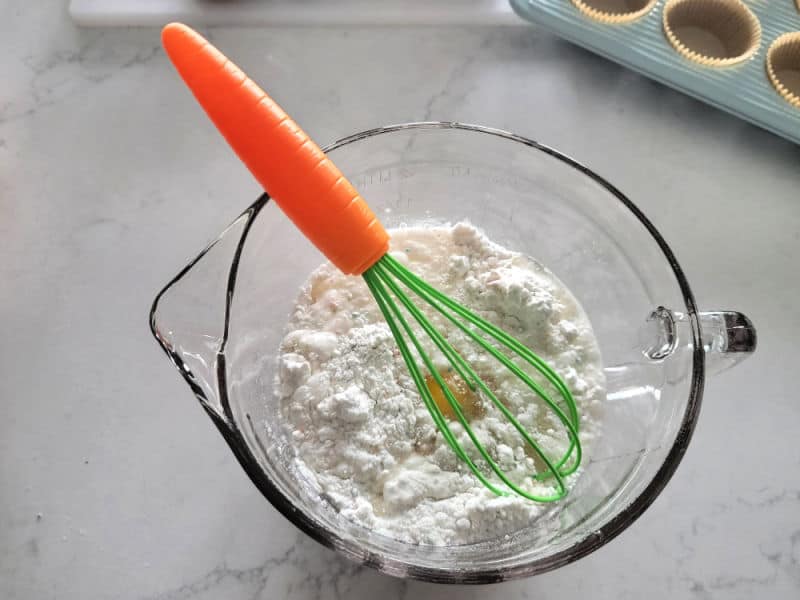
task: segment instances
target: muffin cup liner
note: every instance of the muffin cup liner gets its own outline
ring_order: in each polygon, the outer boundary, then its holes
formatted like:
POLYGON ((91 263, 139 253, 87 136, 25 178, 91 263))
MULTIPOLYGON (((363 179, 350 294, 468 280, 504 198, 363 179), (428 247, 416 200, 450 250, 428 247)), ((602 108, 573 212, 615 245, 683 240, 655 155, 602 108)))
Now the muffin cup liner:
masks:
POLYGON ((767 52, 766 63, 767 74, 773 86, 784 99, 795 107, 800 108, 800 32, 790 32, 780 36, 772 43, 767 52), (782 78, 782 71, 788 68, 798 73, 798 80, 788 81, 782 78))
POLYGON ((665 35, 672 46, 679 54, 702 65, 710 67, 724 67, 739 63, 753 56, 760 46, 761 40, 761 27, 758 19, 741 0, 668 0, 663 10, 663 27, 665 35), (696 41, 690 41, 681 36, 681 29, 690 27, 697 31, 704 31, 717 40, 727 49, 735 49, 735 54, 731 56, 716 56, 696 41))
POLYGON ((627 23, 643 17, 651 11, 657 2, 657 0, 640 0, 641 7, 631 9, 626 11, 616 12, 603 7, 603 3, 596 0, 571 0, 572 2, 581 13, 590 18, 603 23, 612 24, 627 23))

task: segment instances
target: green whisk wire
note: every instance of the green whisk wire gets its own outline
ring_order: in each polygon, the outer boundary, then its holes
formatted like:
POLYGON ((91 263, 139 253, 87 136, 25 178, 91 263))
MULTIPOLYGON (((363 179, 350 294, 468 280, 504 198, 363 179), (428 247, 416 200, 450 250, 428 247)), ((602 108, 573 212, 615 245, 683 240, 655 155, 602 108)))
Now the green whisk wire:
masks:
MULTIPOLYGON (((562 458, 557 465, 559 469, 567 461, 574 450, 577 458, 571 468, 560 473, 566 476, 577 470, 582 456, 582 452, 577 435, 578 429, 578 416, 576 404, 565 383, 542 359, 517 340, 437 290, 408 270, 391 256, 385 255, 385 265, 400 281, 406 281, 409 288, 426 301, 458 328, 518 377, 558 415, 559 419, 568 431, 570 438, 570 445, 562 458), (455 312, 471 324, 520 356, 529 364, 539 371, 559 392, 566 404, 570 415, 570 420, 542 388, 506 356, 499 351, 437 304, 441 303, 455 312)), ((525 436, 524 430, 500 402, 500 409, 505 416, 509 417, 517 429, 525 436)), ((540 474, 540 478, 550 477, 550 473, 540 474)))
POLYGON ((564 478, 577 470, 582 459, 577 406, 567 386, 555 371, 522 343, 439 291, 411 272, 400 262, 387 253, 364 273, 363 277, 390 329, 410 374, 434 423, 451 449, 485 487, 497 495, 506 496, 515 494, 535 502, 555 502, 568 494, 564 478), (483 393, 512 425, 528 446, 544 463, 546 470, 531 477, 538 481, 554 478, 556 490, 552 495, 541 496, 527 492, 511 481, 489 454, 470 426, 460 404, 425 350, 400 306, 430 339, 471 391, 483 393), (551 459, 460 354, 433 325, 402 288, 407 289, 442 315, 468 338, 474 342, 522 381, 557 417, 566 430, 569 441, 568 450, 556 461, 551 459), (508 489, 501 489, 491 482, 456 439, 444 415, 434 399, 414 354, 415 352, 442 392, 448 404, 481 458, 508 489), (553 401, 548 392, 497 346, 505 348, 539 372, 559 394, 561 402, 553 401))

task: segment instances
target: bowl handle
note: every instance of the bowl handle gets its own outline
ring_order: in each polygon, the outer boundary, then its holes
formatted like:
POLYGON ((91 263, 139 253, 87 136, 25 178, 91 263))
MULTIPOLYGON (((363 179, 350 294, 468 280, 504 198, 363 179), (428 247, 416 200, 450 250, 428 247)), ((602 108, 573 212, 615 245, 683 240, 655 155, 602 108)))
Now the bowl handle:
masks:
MULTIPOLYGON (((748 357, 755 351, 757 344, 757 332, 751 321, 744 314, 734 311, 709 311, 697 313, 702 345, 706 355, 705 368, 706 375, 712 375, 728 369, 748 357)), ((640 330, 640 341, 645 355, 655 361, 660 361, 672 355, 680 345, 680 339, 686 340, 686 329, 690 320, 686 313, 670 310, 661 306, 651 312, 640 330)))
POLYGON ((756 330, 750 319, 740 312, 732 311, 708 311, 698 313, 700 323, 702 344, 706 354, 706 374, 711 375, 721 372, 739 363, 751 355, 757 348, 757 335, 756 330))

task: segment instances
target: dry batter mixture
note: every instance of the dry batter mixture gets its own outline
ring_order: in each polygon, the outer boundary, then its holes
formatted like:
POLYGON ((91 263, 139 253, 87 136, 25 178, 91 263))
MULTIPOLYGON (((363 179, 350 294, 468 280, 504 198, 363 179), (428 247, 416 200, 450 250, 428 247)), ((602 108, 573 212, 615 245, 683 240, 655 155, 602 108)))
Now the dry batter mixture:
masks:
MULTIPOLYGON (((498 497, 484 487, 460 462, 435 427, 405 367, 391 333, 362 278, 344 275, 327 263, 314 271, 302 289, 280 350, 277 387, 282 413, 302 469, 316 480, 324 495, 346 518, 381 533, 406 542, 443 545, 468 543, 498 537, 529 525, 544 506, 518 497, 498 497)), ((431 284, 510 333, 541 356, 562 376, 573 394, 580 413, 580 438, 586 447, 599 435, 602 404, 605 397, 603 372, 597 343, 586 315, 568 289, 539 263, 491 242, 472 225, 463 222, 452 226, 412 227, 391 231, 392 255, 431 284)), ((456 335, 444 320, 431 312, 427 314, 547 452, 557 458, 566 449, 566 436, 555 418, 518 379, 473 344, 456 335)), ((492 407, 477 401, 469 408, 471 426, 500 466, 526 490, 548 494, 552 482, 535 482, 530 477, 539 467, 516 430, 492 407)), ((478 456, 460 424, 452 422, 453 432, 470 455, 478 456)), ((437 363, 445 373, 447 362, 440 356, 437 363)))

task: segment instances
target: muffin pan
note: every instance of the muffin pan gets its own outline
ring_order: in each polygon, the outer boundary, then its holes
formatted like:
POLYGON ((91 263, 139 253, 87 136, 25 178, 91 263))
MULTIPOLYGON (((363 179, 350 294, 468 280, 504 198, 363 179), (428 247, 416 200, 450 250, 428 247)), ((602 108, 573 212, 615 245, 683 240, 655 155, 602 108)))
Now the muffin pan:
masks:
POLYGON ((513 8, 523 18, 546 27, 563 38, 687 94, 800 144, 800 0, 510 0, 513 8))

